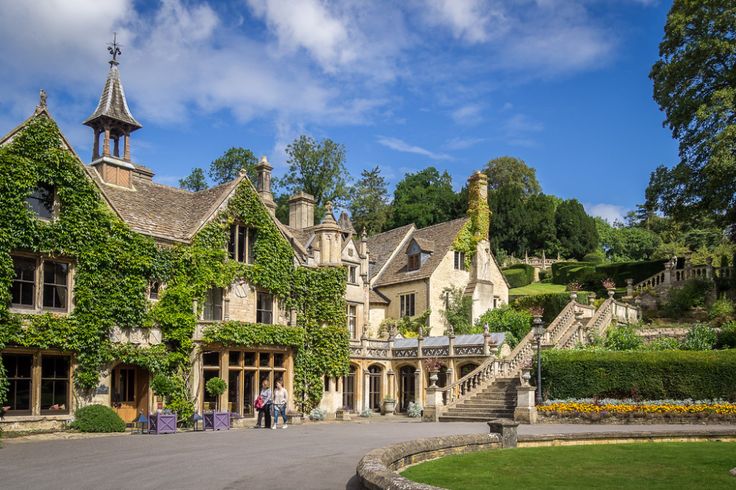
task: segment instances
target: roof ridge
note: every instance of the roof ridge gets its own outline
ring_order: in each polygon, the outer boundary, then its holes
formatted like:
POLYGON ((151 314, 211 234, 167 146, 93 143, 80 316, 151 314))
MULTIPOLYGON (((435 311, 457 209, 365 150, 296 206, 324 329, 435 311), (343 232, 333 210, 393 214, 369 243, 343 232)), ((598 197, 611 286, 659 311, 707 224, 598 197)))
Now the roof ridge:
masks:
POLYGON ((431 228, 451 223, 462 220, 467 220, 470 218, 466 216, 464 217, 458 218, 438 223, 421 228, 416 228, 416 232, 427 230, 431 228))

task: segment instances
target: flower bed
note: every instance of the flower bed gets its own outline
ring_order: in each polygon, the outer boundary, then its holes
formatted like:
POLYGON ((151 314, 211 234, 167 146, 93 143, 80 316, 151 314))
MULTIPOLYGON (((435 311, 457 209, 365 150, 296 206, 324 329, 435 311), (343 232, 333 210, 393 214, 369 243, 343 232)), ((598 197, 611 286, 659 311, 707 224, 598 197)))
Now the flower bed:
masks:
POLYGON ((593 399, 580 399, 576 400, 552 400, 538 407, 538 412, 543 422, 561 422, 584 423, 602 422, 609 423, 731 423, 736 422, 736 403, 719 400, 661 400, 643 401, 608 399, 597 400, 593 399))

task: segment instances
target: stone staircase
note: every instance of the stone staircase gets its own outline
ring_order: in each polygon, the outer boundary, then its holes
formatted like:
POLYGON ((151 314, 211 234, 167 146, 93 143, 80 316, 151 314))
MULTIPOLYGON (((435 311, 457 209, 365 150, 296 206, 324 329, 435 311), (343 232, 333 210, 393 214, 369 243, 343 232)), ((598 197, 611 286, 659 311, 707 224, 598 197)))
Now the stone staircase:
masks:
MULTIPOLYGON (((473 371, 459 380, 443 388, 432 388, 442 399, 435 408, 436 420, 447 422, 452 421, 485 421, 495 418, 513 418, 517 399, 516 390, 520 383, 520 377, 523 367, 531 364, 536 348, 536 341, 530 331, 505 358, 490 357, 473 371)), ((618 302, 611 295, 597 310, 591 306, 577 303, 574 297, 555 319, 546 329, 541 341, 543 348, 556 348, 565 349, 572 348, 579 344, 585 344, 592 333, 601 334, 613 323, 635 323, 638 319, 638 310, 630 305, 618 302)))
POLYGON ((445 414, 439 417, 439 421, 445 422, 456 421, 485 421, 496 418, 513 418, 513 414, 516 403, 516 389, 519 385, 519 379, 513 378, 511 379, 498 379, 493 383, 474 394, 469 398, 448 409, 445 414))

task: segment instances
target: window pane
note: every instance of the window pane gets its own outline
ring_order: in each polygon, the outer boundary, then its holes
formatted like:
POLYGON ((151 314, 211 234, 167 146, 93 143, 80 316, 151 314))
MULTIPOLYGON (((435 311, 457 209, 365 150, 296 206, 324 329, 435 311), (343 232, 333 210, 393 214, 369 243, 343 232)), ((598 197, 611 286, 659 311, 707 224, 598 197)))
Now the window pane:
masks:
POLYGON ((238 351, 230 351, 229 354, 229 365, 232 366, 238 366, 240 365, 240 361, 241 353, 238 351))
POLYGON ((36 261, 32 259, 13 257, 14 273, 15 273, 11 288, 11 302, 13 305, 26 306, 33 306, 35 293, 35 275, 36 261))
POLYGON ((257 309, 256 322, 259 323, 269 324, 273 323, 273 296, 268 293, 259 292, 257 296, 257 309))
POLYGON ((254 352, 245 352, 243 353, 244 361, 244 365, 247 366, 255 366, 255 361, 256 357, 254 352))
POLYGON ((273 366, 276 367, 283 367, 284 363, 284 356, 285 355, 277 353, 273 355, 273 366))
POLYGON ((257 234, 255 229, 248 229, 248 251, 247 264, 251 264, 255 263, 255 246, 257 239, 257 234))
POLYGON ((232 225, 230 229, 230 238, 228 244, 228 252, 231 259, 236 259, 236 246, 237 240, 236 242, 237 225, 232 225))
POLYGON ((212 366, 219 367, 219 352, 204 352, 203 355, 203 366, 212 366))
POLYGON ((238 226, 238 237, 237 260, 240 262, 244 262, 245 260, 246 243, 245 232, 245 228, 242 226, 238 226))
POLYGON ((203 320, 212 321, 222 320, 223 316, 222 314, 223 292, 222 288, 212 288, 205 294, 205 302, 203 312, 203 320))
POLYGON ((43 268, 43 278, 44 283, 43 290, 43 306, 49 308, 54 308, 65 309, 67 306, 67 286, 68 264, 46 261, 43 268))
POLYGON ((259 357, 259 366, 262 367, 266 367, 270 366, 270 355, 267 353, 261 353, 259 357))
POLYGON ((53 187, 45 185, 41 185, 34 189, 30 196, 26 200, 27 204, 32 212, 41 218, 48 219, 52 218, 53 214, 53 204, 54 196, 53 187))
POLYGON ((31 407, 31 371, 33 360, 31 355, 13 354, 4 354, 2 357, 6 369, 9 385, 9 389, 6 403, 12 411, 30 411, 31 407))

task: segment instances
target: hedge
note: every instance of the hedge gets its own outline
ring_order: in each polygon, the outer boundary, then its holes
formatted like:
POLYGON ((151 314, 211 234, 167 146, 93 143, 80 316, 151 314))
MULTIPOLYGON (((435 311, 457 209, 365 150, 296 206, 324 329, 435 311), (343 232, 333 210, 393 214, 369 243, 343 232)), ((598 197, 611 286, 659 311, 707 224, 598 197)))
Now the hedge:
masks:
POLYGON ((543 389, 548 399, 588 398, 637 398, 645 400, 678 399, 723 399, 736 402, 736 349, 715 351, 688 351, 620 352, 567 350, 551 350, 542 352, 543 389))
MULTIPOLYGON (((543 320, 548 324, 554 320, 559 314, 571 301, 569 293, 552 293, 550 294, 545 294, 521 297, 514 300, 511 303, 512 308, 519 310, 528 310, 533 307, 541 307, 544 309, 543 320)), ((577 302, 587 304, 588 300, 588 293, 584 292, 578 292, 577 302)))
POLYGON ((572 282, 579 282, 585 289, 602 290, 601 281, 608 278, 613 279, 616 284, 621 287, 625 286, 627 279, 633 279, 635 284, 647 278, 664 269, 665 260, 657 260, 655 261, 625 262, 606 264, 597 264, 590 262, 560 262, 552 265, 553 277, 553 283, 560 284, 568 284, 572 282))
POLYGON ((502 271, 512 288, 522 287, 531 284, 534 280, 534 269, 532 266, 525 264, 517 264, 507 268, 502 271))

